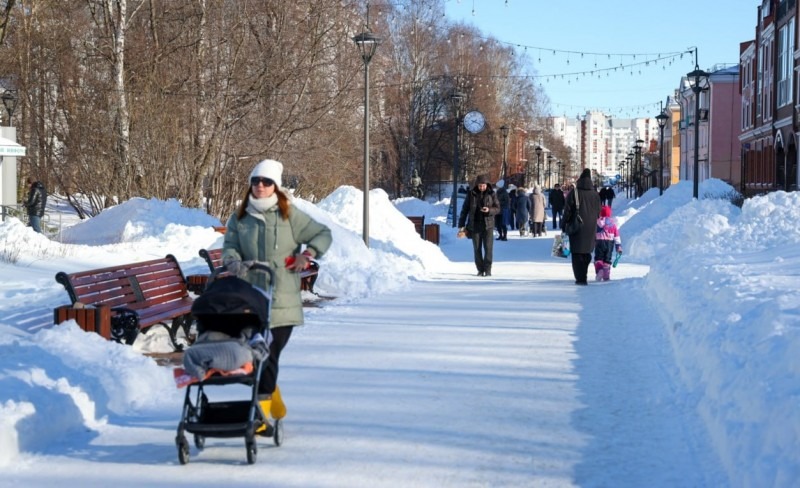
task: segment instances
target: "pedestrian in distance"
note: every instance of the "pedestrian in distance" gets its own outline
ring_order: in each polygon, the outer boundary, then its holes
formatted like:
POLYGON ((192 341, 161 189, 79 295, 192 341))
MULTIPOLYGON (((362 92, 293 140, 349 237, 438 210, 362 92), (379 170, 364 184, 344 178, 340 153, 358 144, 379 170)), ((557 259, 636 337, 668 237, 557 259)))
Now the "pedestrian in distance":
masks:
POLYGON ((516 220, 516 208, 518 195, 517 191, 517 187, 513 184, 509 184, 507 189, 508 189, 510 203, 509 228, 511 230, 517 229, 516 220))
POLYGON ((605 206, 606 205, 611 208, 612 206, 613 201, 616 196, 616 194, 612 186, 606 186, 605 202, 605 206))
MULTIPOLYGON (((302 307, 300 271, 308 267, 311 259, 321 257, 329 248, 332 242, 331 230, 326 226, 316 221, 292 204, 290 194, 281 187, 283 166, 280 162, 267 159, 258 163, 250 173, 247 189, 239 207, 227 221, 223 247, 223 262, 230 273, 241 277, 261 289, 267 289, 267 274, 248 270, 247 261, 265 262, 273 269, 275 278, 270 320, 270 332, 272 336, 268 359, 262 363, 264 368, 258 388, 258 400, 265 417, 282 418, 286 412, 277 384, 280 354, 289 341, 294 327, 304 323, 302 307)), ((264 424, 256 434, 270 436, 271 425, 264 424)))
POLYGON ((531 208, 531 203, 530 199, 526 193, 526 189, 522 187, 517 189, 517 195, 515 211, 516 217, 516 221, 521 237, 526 237, 528 230, 529 217, 531 208))
POLYGON ((576 285, 587 285, 588 267, 591 262, 596 240, 596 227, 600 212, 600 198, 592 183, 591 172, 588 168, 583 170, 573 189, 566 197, 564 216, 562 223, 570 222, 576 215, 580 215, 582 221, 579 232, 569 236, 570 253, 572 264, 572 268, 576 285), (576 193, 579 201, 576 205, 576 193))
POLYGON ((26 208, 30 226, 36 233, 42 233, 41 220, 44 215, 47 201, 47 193, 43 184, 29 176, 26 181, 29 186, 29 190, 26 202, 22 205, 26 208))
POLYGON ((615 220, 612 216, 611 206, 603 205, 600 210, 600 217, 597 219, 594 264, 596 276, 596 281, 609 281, 613 259, 613 254, 616 249, 617 254, 622 254, 621 238, 615 220))
POLYGON ((460 212, 459 223, 459 228, 472 238, 474 258, 478 276, 491 276, 491 272, 493 257, 494 230, 495 216, 500 213, 500 206, 496 195, 486 177, 482 175, 476 178, 474 186, 468 194, 460 212))
POLYGON ((532 224, 531 231, 533 237, 540 237, 545 233, 544 224, 546 217, 546 202, 544 194, 542 192, 541 188, 537 183, 534 187, 530 196, 531 204, 531 220, 532 224))
POLYGON ((601 206, 606 205, 606 203, 607 187, 603 186, 598 192, 600 199, 601 206))
POLYGON ((560 223, 562 219, 565 201, 565 197, 560 185, 561 184, 555 184, 553 189, 548 196, 552 214, 552 228, 556 229, 560 228, 560 223))
POLYGON ((496 193, 498 202, 499 202, 501 211, 495 218, 495 224, 499 235, 498 240, 503 241, 507 241, 507 233, 510 215, 510 197, 508 191, 504 188, 505 184, 504 180, 502 179, 495 184, 497 188, 496 193))

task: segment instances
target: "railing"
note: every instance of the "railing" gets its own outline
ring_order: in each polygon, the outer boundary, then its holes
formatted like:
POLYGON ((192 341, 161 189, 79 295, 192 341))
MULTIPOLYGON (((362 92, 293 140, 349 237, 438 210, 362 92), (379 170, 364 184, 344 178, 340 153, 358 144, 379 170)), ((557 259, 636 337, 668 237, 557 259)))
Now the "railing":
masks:
POLYGON ((0 205, 0 213, 2 216, 2 221, 5 222, 7 218, 12 217, 17 218, 23 222, 27 223, 27 212, 23 211, 24 206, 20 205, 0 205))
MULTIPOLYGON (((41 223, 42 233, 52 240, 61 241, 61 233, 64 225, 61 214, 56 213, 54 218, 52 214, 46 212, 41 219, 41 223)), ((29 219, 27 213, 22 205, 0 205, 0 215, 2 215, 2 222, 4 222, 9 218, 16 218, 25 224, 29 226, 29 219)))

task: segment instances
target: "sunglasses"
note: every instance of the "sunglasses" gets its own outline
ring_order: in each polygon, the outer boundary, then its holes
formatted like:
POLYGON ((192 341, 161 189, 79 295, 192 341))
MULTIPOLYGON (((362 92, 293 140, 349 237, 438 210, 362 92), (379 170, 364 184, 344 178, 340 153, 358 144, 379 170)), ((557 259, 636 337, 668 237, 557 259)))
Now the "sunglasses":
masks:
POLYGON ((263 177, 259 177, 255 176, 250 179, 251 186, 257 186, 258 184, 262 184, 263 186, 268 187, 274 185, 275 183, 272 179, 263 177))

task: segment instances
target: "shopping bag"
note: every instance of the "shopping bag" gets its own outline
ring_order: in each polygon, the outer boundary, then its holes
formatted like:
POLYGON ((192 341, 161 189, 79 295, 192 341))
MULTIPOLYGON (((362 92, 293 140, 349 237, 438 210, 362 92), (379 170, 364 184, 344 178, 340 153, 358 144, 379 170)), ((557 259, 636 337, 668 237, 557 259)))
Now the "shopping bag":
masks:
POLYGON ((552 255, 555 257, 566 258, 568 255, 568 247, 565 254, 565 244, 564 246, 565 236, 562 234, 558 234, 554 237, 554 241, 552 251, 552 255))

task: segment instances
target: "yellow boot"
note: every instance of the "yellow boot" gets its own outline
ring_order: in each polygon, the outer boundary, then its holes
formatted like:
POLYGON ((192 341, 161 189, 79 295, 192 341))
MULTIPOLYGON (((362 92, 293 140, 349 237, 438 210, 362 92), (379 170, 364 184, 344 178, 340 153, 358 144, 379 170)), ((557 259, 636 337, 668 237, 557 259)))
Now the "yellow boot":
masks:
POLYGON ((276 385, 275 389, 272 395, 272 403, 270 412, 273 419, 281 419, 286 416, 287 410, 280 393, 279 387, 276 385))
POLYGON ((256 430, 256 435, 261 435, 270 436, 273 429, 268 420, 272 406, 272 397, 268 397, 258 401, 261 411, 263 420, 263 424, 259 426, 256 430))

